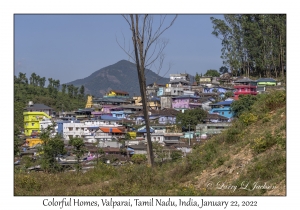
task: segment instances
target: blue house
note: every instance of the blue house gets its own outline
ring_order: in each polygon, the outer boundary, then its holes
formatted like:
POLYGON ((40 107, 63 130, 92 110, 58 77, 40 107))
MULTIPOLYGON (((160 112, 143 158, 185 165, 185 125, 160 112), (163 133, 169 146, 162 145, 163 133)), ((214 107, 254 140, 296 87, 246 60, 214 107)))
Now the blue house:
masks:
POLYGON ((219 102, 214 104, 209 105, 212 107, 210 111, 208 112, 211 114, 218 114, 227 118, 232 118, 233 116, 233 112, 231 110, 231 105, 233 101, 221 101, 223 102, 219 102))
POLYGON ((119 111, 111 111, 112 116, 117 118, 122 119, 126 117, 126 116, 123 110, 119 111))

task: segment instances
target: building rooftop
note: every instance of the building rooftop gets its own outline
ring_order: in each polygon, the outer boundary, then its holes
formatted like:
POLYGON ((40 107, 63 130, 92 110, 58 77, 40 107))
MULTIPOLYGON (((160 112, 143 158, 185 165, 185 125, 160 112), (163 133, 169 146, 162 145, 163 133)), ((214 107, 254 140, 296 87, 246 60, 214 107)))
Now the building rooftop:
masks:
POLYGON ((118 94, 125 94, 129 95, 129 93, 125 91, 117 90, 111 90, 108 92, 114 92, 118 94))
POLYGON ((129 101, 119 98, 111 97, 113 98, 98 98, 93 100, 93 102, 101 102, 116 103, 130 103, 129 101))
POLYGON ((272 78, 261 78, 255 81, 258 82, 275 82, 277 81, 272 78))
POLYGON ((244 78, 236 80, 235 83, 240 83, 251 82, 255 82, 255 81, 248 78, 249 77, 244 77, 244 78))
POLYGON ((53 110, 52 108, 47 106, 43 104, 33 104, 29 106, 28 106, 25 108, 23 109, 28 111, 39 110, 53 110))
POLYGON ((201 97, 197 96, 185 95, 181 95, 180 96, 172 97, 174 99, 189 98, 194 99, 198 99, 201 97))
POLYGON ((182 79, 175 79, 173 80, 172 80, 169 82, 170 84, 175 83, 180 83, 189 84, 189 81, 182 79))
POLYGON ((223 101, 221 102, 216 103, 214 104, 210 104, 213 105, 232 105, 230 104, 234 101, 223 101))

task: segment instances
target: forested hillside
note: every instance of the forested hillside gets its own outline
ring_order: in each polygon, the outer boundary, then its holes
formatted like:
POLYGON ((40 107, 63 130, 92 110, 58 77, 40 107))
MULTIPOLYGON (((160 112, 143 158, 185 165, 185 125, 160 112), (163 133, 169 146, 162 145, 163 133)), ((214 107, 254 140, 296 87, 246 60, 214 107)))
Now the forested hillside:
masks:
POLYGON ((45 87, 46 78, 44 77, 42 78, 34 73, 28 78, 27 78, 25 73, 19 73, 19 75, 14 77, 14 124, 18 129, 23 128, 23 109, 27 106, 29 101, 33 101, 33 103, 41 103, 53 108, 56 112, 64 110, 65 111, 71 111, 76 110, 79 108, 84 108, 86 103, 86 98, 84 94, 84 87, 79 88, 72 85, 62 85, 62 91, 59 91, 60 81, 49 78, 47 87, 45 87))
POLYGON ((222 41, 221 57, 225 66, 229 67, 231 72, 235 75, 240 75, 256 77, 280 77, 284 78, 286 71, 286 14, 246 14, 238 15, 224 15, 224 19, 211 18, 213 25, 213 30, 212 34, 214 35, 222 41))

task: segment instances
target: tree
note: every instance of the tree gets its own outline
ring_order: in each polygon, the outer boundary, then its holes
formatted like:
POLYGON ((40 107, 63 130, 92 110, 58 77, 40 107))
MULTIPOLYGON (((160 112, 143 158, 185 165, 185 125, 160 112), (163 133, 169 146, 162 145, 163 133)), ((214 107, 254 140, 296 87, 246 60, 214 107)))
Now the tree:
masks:
POLYGON ((133 59, 136 64, 138 75, 141 95, 143 107, 143 111, 145 120, 147 135, 147 140, 148 162, 151 167, 154 163, 153 149, 152 151, 152 144, 150 136, 150 131, 148 111, 146 89, 145 69, 159 59, 161 68, 163 59, 164 61, 164 56, 163 51, 167 44, 167 40, 159 40, 160 36, 168 29, 172 26, 177 17, 177 15, 172 19, 170 23, 164 26, 167 16, 160 16, 160 21, 156 30, 153 24, 153 20, 154 16, 149 15, 145 15, 135 15, 123 16, 126 21, 129 25, 132 35, 132 39, 134 52, 134 56, 130 53, 128 53, 122 46, 121 48, 126 52, 129 57, 133 59), (154 46, 154 48, 150 47, 154 46))
POLYGON ((234 93, 231 91, 229 91, 225 93, 225 98, 233 97, 234 93))
POLYGON ((20 134, 20 132, 17 126, 15 124, 14 127, 14 156, 18 155, 20 151, 20 150, 21 141, 18 135, 20 134))
POLYGON ((200 80, 200 77, 198 73, 196 73, 195 78, 195 80, 197 83, 198 84, 200 80))
POLYGON ((135 164, 140 164, 146 161, 147 159, 145 155, 143 154, 134 154, 131 158, 132 162, 137 163, 135 164))
POLYGON ((233 102, 232 102, 231 106, 231 110, 233 111, 235 117, 239 117, 242 113, 250 110, 252 105, 254 104, 257 99, 257 96, 249 95, 240 95, 239 98, 240 99, 233 102))
POLYGON ((207 70, 207 72, 203 75, 206 76, 215 77, 219 77, 220 75, 220 73, 216 70, 209 69, 211 70, 207 70))
POLYGON ((175 150, 171 152, 171 157, 172 161, 176 161, 181 159, 182 157, 182 152, 179 150, 175 150))
POLYGON ((157 142, 153 142, 153 146, 155 157, 158 159, 160 159, 160 162, 164 162, 163 161, 168 155, 167 156, 165 149, 164 151, 164 147, 161 144, 157 142))
POLYGON ((81 85, 81 86, 79 91, 82 98, 84 97, 85 89, 84 85, 81 85))
POLYGON ((43 142, 40 148, 39 147, 39 152, 41 155, 41 166, 44 171, 48 172, 61 170, 61 168, 56 158, 58 158, 59 155, 67 153, 64 147, 64 143, 60 135, 56 135, 53 137, 51 137, 55 124, 53 122, 53 125, 49 126, 45 129, 44 128, 42 132, 40 138, 43 142))
POLYGON ((228 68, 226 66, 222 66, 221 68, 220 66, 219 72, 222 74, 228 73, 228 68))
POLYGON ((203 121, 207 115, 207 112, 200 108, 195 108, 197 109, 193 109, 187 110, 183 113, 178 113, 176 116, 176 124, 179 125, 184 128, 187 129, 188 127, 193 128, 199 123, 203 121))
POLYGON ((73 151, 76 156, 76 157, 77 162, 76 167, 78 173, 81 168, 79 162, 80 164, 80 159, 84 154, 86 151, 85 145, 83 139, 78 137, 74 137, 76 138, 71 138, 69 142, 70 145, 73 146, 73 151))
POLYGON ((263 14, 246 14, 242 15, 236 14, 238 15, 224 15, 224 20, 211 18, 213 25, 213 30, 212 34, 221 39, 222 43, 221 56, 224 65, 229 66, 231 72, 237 75, 268 77, 273 76, 277 77, 280 72, 282 77, 285 77, 286 53, 286 14, 273 14, 269 15, 263 14))
POLYGON ((62 84, 62 93, 65 94, 66 92, 66 84, 62 84))
POLYGON ((43 88, 45 85, 46 79, 47 78, 44 77, 40 78, 39 82, 39 86, 43 88))

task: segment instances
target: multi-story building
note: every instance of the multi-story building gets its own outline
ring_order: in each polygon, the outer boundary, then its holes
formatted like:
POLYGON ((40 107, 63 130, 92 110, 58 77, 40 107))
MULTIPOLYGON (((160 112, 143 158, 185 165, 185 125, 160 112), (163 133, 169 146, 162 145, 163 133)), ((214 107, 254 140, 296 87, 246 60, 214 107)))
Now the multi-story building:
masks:
MULTIPOLYGON (((43 104, 34 104, 31 100, 28 105, 24 110, 23 114, 24 118, 24 130, 25 136, 32 136, 30 135, 34 132, 40 132, 41 130, 41 126, 40 122, 44 120, 51 119, 51 117, 53 109, 43 104)), ((47 125, 47 123, 42 123, 43 125, 47 125)))
POLYGON ((240 95, 257 95, 257 85, 256 81, 254 81, 250 79, 245 77, 245 78, 235 81, 234 90, 235 88, 234 97, 236 101, 238 99, 240 95))
POLYGON ((129 93, 124 91, 118 90, 111 90, 107 93, 105 93, 107 94, 102 97, 107 98, 112 97, 125 98, 129 98, 129 93))
POLYGON ((231 105, 233 101, 233 100, 231 101, 224 101, 209 105, 211 106, 211 110, 208 112, 211 114, 218 114, 227 118, 231 118, 235 115, 234 114, 231 109, 231 105))
POLYGON ((198 108, 202 107, 201 106, 200 97, 196 96, 186 95, 180 95, 182 96, 174 97, 172 99, 172 108, 177 110, 180 111, 184 112, 184 110, 198 108))

